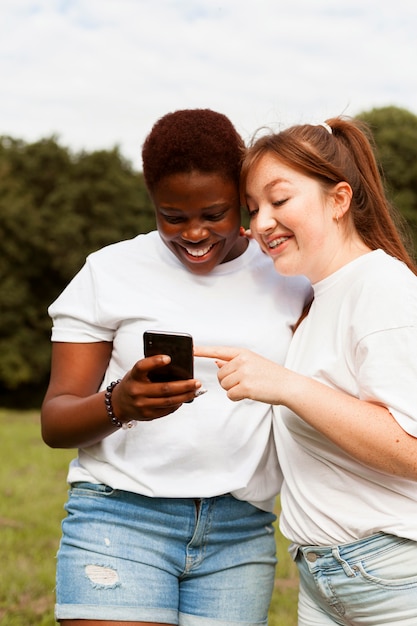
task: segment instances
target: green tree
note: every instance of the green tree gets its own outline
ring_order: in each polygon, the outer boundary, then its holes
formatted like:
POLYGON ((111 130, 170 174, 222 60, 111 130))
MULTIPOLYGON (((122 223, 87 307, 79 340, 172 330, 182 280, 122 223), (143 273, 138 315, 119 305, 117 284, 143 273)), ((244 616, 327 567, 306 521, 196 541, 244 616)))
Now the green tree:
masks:
POLYGON ((387 193, 393 206, 397 208, 406 221, 415 251, 417 251, 417 116, 404 109, 393 106, 388 106, 361 113, 357 117, 367 123, 371 130, 376 144, 376 154, 386 185, 387 193))
POLYGON ((48 378, 50 358, 50 321, 47 315, 47 308, 84 262, 86 255, 102 246, 155 228, 154 215, 141 174, 133 171, 131 165, 120 156, 118 149, 73 155, 53 138, 29 144, 3 136, 0 141, 0 233, 2 244, 2 253, 0 259, 0 404, 35 405, 45 388, 48 378))

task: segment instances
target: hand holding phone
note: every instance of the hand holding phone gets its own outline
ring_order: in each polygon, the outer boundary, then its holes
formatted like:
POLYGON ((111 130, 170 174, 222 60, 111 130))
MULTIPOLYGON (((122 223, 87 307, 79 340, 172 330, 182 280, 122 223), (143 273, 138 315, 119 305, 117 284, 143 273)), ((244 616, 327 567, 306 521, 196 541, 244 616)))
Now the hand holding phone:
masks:
POLYGON ((151 381, 156 382, 167 382, 177 380, 185 380, 194 378, 193 365, 193 341, 191 335, 184 333, 177 333, 162 331, 149 331, 144 332, 143 337, 144 353, 146 357, 163 354, 171 356, 171 362, 168 364, 149 372, 148 376, 151 381))

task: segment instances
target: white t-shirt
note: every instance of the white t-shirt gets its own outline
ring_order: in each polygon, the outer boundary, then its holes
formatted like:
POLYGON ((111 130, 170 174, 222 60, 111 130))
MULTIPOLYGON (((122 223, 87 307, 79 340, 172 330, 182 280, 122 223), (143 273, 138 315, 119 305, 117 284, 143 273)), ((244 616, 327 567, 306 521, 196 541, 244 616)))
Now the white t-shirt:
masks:
MULTIPOLYGON (((261 252, 256 242, 251 240, 246 252, 236 259, 218 266, 208 275, 196 275, 187 270, 166 246, 156 231, 105 248, 89 256, 87 263, 48 310, 54 322, 52 341, 75 342, 113 341, 113 353, 101 388, 124 375, 143 354, 142 336, 145 329, 190 332, 196 345, 227 345, 248 347, 282 364, 292 335, 291 328, 299 316, 310 288, 305 278, 285 278, 277 274, 270 259, 261 252)), ((269 405, 248 401, 234 403, 228 399, 217 378, 217 367, 212 359, 195 358, 195 375, 209 391, 170 415, 150 422, 138 422, 136 428, 119 430, 95 445, 79 450, 78 458, 71 463, 68 482, 83 481, 102 482, 113 487, 155 497, 208 497, 228 493, 251 502, 260 508, 270 510, 282 482, 272 434, 272 410, 269 405)))
MULTIPOLYGON (((377 402, 387 407, 402 428, 412 436, 417 437, 417 277, 402 263, 378 249, 357 259, 314 286, 314 301, 307 317, 296 331, 286 361, 286 367, 364 400, 377 402)), ((290 540, 301 545, 330 545, 354 541, 380 531, 417 540, 417 482, 369 468, 355 460, 286 408, 280 407, 274 421, 279 458, 284 476, 281 498, 282 507, 281 530, 290 540)))

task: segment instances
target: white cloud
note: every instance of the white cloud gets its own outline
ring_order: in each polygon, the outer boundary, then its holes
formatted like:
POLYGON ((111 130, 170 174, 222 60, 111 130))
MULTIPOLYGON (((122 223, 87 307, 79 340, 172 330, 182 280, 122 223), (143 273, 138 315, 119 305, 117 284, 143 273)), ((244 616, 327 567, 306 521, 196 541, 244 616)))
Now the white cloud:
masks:
POLYGON ((314 0, 218 0, 15 0, 2 0, 0 13, 0 132, 30 141, 53 134, 74 150, 110 148, 118 144, 123 155, 140 167, 140 146, 155 120, 165 113, 179 108, 210 107, 228 115, 246 138, 262 125, 278 126, 301 121, 318 121, 342 113, 353 115, 360 111, 391 104, 404 107, 417 114, 417 76, 413 66, 417 55, 417 7, 412 0, 314 0))

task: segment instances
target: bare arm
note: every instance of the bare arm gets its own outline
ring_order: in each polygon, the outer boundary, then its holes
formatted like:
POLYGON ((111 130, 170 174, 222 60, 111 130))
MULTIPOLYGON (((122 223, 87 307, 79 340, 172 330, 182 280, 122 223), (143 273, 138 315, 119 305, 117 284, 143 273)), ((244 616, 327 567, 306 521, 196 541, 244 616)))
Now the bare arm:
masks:
POLYGON ((417 479, 417 439, 404 431, 385 407, 358 399, 314 380, 296 373, 247 350, 217 347, 196 347, 194 355, 215 358, 219 367, 218 377, 229 398, 235 401, 246 398, 287 407, 355 459, 375 469, 413 480, 417 479))
MULTIPOLYGON (((86 343, 66 343, 54 342, 52 349, 51 379, 41 410, 42 435, 45 442, 52 447, 67 448, 91 445, 100 441, 118 429, 111 423, 107 414, 104 402, 104 391, 98 392, 100 386, 111 356, 112 344, 108 342, 86 343)), ((113 392, 112 401, 114 412, 121 421, 138 420, 146 421, 156 419, 174 412, 184 402, 191 401, 200 385, 196 380, 179 381, 168 383, 151 383, 147 376, 149 371, 169 361, 169 357, 155 356, 139 360, 115 388, 113 392)))

